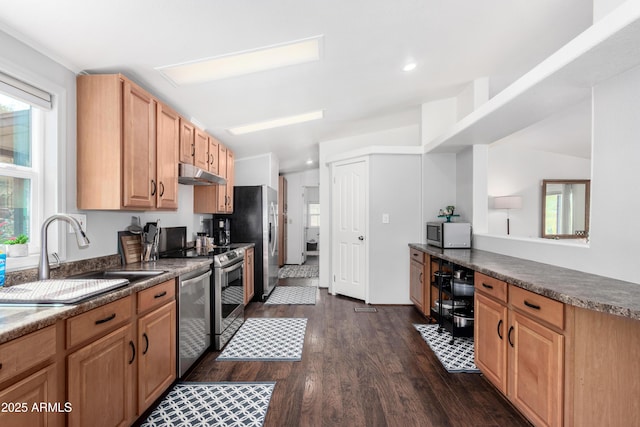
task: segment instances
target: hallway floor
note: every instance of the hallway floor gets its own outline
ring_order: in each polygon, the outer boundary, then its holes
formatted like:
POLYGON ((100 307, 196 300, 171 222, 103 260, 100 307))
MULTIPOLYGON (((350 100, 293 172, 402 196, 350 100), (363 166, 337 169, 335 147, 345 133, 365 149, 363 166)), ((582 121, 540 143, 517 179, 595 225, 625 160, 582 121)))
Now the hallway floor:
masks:
MULTIPOLYGON (((219 352, 209 352, 188 376, 187 381, 215 382, 220 381, 277 381, 265 422, 265 427, 310 426, 465 426, 529 426, 528 422, 479 374, 448 374, 412 325, 416 323, 425 323, 425 319, 411 306, 377 306, 377 313, 355 312, 353 308, 363 306, 362 302, 345 297, 329 295, 326 289, 318 289, 317 305, 267 305, 253 302, 246 308, 245 317, 304 317, 308 320, 302 359, 298 362, 246 362, 216 361, 219 352)), ((313 279, 284 279, 279 285, 300 285, 313 279)))

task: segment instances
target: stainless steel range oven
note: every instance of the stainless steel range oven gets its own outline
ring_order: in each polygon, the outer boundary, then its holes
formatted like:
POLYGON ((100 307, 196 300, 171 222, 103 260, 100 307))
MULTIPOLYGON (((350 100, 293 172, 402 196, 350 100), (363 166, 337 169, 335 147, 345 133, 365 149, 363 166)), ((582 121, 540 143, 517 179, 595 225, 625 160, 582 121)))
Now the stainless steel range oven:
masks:
POLYGON ((212 302, 213 308, 212 314, 214 319, 213 342, 216 349, 222 349, 244 321, 244 249, 233 249, 214 257, 214 293, 212 302))
POLYGON ((242 324, 244 320, 244 249, 227 246, 221 247, 215 247, 210 250, 204 250, 186 246, 186 227, 171 227, 162 229, 160 236, 160 257, 165 258, 194 258, 207 257, 212 258, 211 272, 210 299, 210 341, 216 350, 222 349, 242 324))

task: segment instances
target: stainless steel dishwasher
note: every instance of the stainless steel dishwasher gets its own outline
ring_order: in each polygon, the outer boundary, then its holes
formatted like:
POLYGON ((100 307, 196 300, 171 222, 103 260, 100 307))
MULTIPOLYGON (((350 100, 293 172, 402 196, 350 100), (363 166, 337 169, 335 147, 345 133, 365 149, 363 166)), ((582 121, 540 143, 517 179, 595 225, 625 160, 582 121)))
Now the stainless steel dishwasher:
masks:
POLYGON ((182 378, 185 373, 209 347, 211 343, 210 293, 211 285, 211 268, 207 266, 201 269, 179 276, 177 333, 178 347, 178 377, 182 378))

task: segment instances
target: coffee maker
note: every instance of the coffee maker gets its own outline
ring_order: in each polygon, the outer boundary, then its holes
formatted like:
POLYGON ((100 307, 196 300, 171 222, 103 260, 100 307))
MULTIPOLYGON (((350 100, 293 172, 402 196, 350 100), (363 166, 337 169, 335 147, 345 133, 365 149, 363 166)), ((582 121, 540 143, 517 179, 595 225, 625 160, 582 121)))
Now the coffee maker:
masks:
POLYGON ((231 243, 230 236, 230 219, 226 218, 214 218, 212 221, 212 234, 214 241, 214 245, 219 246, 227 246, 231 243))

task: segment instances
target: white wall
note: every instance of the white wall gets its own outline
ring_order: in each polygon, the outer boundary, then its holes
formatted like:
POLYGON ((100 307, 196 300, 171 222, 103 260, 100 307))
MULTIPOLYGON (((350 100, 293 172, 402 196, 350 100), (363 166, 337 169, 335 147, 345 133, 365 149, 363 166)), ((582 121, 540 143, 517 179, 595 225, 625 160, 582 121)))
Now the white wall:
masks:
POLYGON ((287 215, 288 219, 287 230, 287 252, 285 262, 287 264, 302 264, 304 260, 303 257, 305 237, 304 234, 305 231, 303 226, 304 222, 303 213, 304 215, 303 196, 305 187, 310 186, 317 187, 319 184, 319 169, 306 170, 308 171, 284 174, 284 176, 287 181, 287 202, 288 208, 287 215))
POLYGON ((369 212, 369 303, 374 304, 411 304, 409 297, 409 256, 408 243, 418 241, 422 232, 421 209, 421 198, 422 186, 419 179, 421 166, 421 155, 388 155, 370 155, 369 212), (389 215, 389 223, 383 223, 382 218, 383 214, 389 215))
MULTIPOLYGON (((487 192, 490 199, 501 196, 518 195, 522 197, 522 209, 509 211, 511 235, 521 237, 539 237, 541 228, 541 185, 543 179, 591 179, 591 160, 582 158, 547 152, 513 147, 508 144, 498 144, 490 147, 489 151, 488 176, 487 192)), ((489 209, 489 234, 506 235, 506 211, 491 209, 491 203, 489 209)))
MULTIPOLYGON (((320 189, 321 220, 320 227, 325 235, 321 236, 319 247, 321 253, 320 262, 320 287, 329 287, 331 253, 329 236, 331 228, 330 217, 331 213, 330 172, 327 162, 330 157, 368 147, 375 146, 420 146, 420 125, 410 126, 334 140, 319 142, 319 167, 320 189)), ((402 173, 402 171, 391 171, 388 173, 402 173)))
POLYGON ((634 226, 634 214, 640 211, 640 187, 638 183, 638 160, 640 156, 640 119, 640 67, 636 67, 599 85, 593 89, 593 152, 591 182, 591 219, 589 244, 581 246, 571 243, 551 241, 544 239, 510 239, 487 236, 475 236, 475 247, 482 249, 552 264, 636 283, 640 283, 637 271, 637 251, 640 240, 640 228, 634 226))
POLYGON ((244 186, 267 185, 277 190, 278 188, 278 178, 279 162, 277 156, 273 153, 267 153, 262 155, 236 159, 235 162, 235 185, 240 186, 244 186))
POLYGON ((439 210, 444 208, 449 205, 457 206, 456 193, 456 171, 457 167, 455 154, 445 153, 436 154, 428 153, 423 155, 422 179, 423 185, 423 218, 422 220, 423 228, 419 239, 412 241, 425 243, 426 233, 424 226, 427 221, 442 221, 438 216, 439 210))

